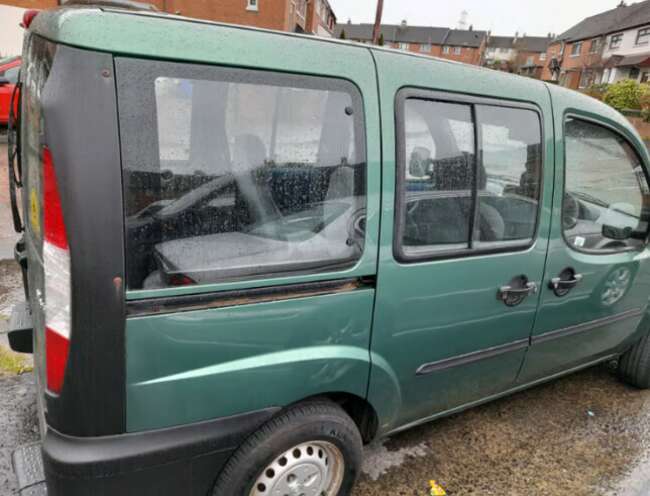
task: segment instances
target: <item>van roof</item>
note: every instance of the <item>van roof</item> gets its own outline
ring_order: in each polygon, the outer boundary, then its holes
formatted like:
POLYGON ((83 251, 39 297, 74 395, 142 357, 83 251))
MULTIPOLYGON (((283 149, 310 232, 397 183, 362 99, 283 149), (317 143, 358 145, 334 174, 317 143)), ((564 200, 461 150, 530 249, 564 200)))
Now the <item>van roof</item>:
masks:
MULTIPOLYGON (((43 11, 33 21, 29 30, 52 41, 76 47, 130 56, 204 63, 219 63, 225 46, 236 46, 238 50, 243 50, 242 45, 248 46, 259 38, 260 43, 269 44, 269 36, 295 39, 298 47, 305 50, 314 49, 314 42, 331 50, 341 50, 339 60, 345 60, 345 51, 351 57, 359 50, 387 53, 395 57, 413 57, 419 59, 419 63, 425 62, 437 65, 444 65, 446 71, 464 71, 469 79, 477 76, 477 72, 486 77, 488 87, 499 88, 504 83, 523 92, 530 90, 536 92, 547 83, 529 78, 504 73, 494 70, 391 48, 371 46, 346 40, 316 37, 311 35, 284 32, 189 18, 165 13, 97 5, 71 5, 43 11), (242 39, 233 44, 236 33, 241 33, 242 39)), ((576 105, 595 113, 605 113, 612 119, 616 113, 620 118, 619 122, 626 120, 609 107, 592 98, 574 92, 576 105)))
POLYGON ((102 0, 98 0, 96 5, 73 4, 42 11, 33 22, 31 30, 52 41, 82 48, 87 48, 118 53, 119 40, 129 37, 129 54, 154 55, 148 49, 148 43, 137 43, 143 40, 143 32, 148 38, 163 33, 165 38, 152 42, 152 46, 167 46, 176 42, 181 42, 187 46, 188 38, 192 36, 190 29, 196 31, 220 27, 305 40, 312 42, 332 44, 366 50, 384 51, 407 57, 416 57, 426 60, 466 67, 475 70, 484 70, 477 66, 472 66, 454 61, 382 46, 374 46, 354 41, 320 37, 307 34, 295 33, 186 17, 157 11, 102 5, 102 0), (161 30, 160 21, 183 25, 183 39, 177 39, 173 37, 178 31, 161 30), (137 32, 129 31, 127 26, 137 26, 137 32), (120 38, 107 36, 107 33, 115 33, 120 38))

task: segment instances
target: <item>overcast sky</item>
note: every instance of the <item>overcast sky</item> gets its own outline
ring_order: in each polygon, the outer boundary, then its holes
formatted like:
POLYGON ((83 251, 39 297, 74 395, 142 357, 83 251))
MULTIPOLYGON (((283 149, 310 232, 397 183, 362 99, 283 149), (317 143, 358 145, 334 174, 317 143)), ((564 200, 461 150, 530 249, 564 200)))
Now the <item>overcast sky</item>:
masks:
MULTIPOLYGON (((543 36, 550 32, 559 34, 586 17, 616 7, 621 0, 460 0, 456 1, 434 0, 384 0, 384 10, 383 23, 398 23, 405 18, 409 24, 418 25, 457 27, 463 9, 468 12, 468 24, 472 24, 476 30, 490 30, 497 35, 513 35, 517 31, 522 34, 543 36)), ((355 22, 374 22, 376 0, 329 0, 337 16, 339 22, 347 22, 348 18, 355 22)))

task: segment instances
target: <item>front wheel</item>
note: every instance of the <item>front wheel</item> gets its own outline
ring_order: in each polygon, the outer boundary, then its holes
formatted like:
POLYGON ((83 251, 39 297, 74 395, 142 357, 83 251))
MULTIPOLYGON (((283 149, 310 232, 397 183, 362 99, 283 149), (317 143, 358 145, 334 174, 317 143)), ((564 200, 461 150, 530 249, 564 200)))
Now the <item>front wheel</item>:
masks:
POLYGON ((620 358, 618 368, 619 377, 625 382, 640 389, 650 389, 650 334, 648 334, 620 358))
POLYGON ((324 400, 296 404, 271 420, 252 435, 235 453, 222 472, 213 490, 213 496, 348 496, 359 474, 362 458, 362 441, 358 429, 352 420, 337 404, 324 400))

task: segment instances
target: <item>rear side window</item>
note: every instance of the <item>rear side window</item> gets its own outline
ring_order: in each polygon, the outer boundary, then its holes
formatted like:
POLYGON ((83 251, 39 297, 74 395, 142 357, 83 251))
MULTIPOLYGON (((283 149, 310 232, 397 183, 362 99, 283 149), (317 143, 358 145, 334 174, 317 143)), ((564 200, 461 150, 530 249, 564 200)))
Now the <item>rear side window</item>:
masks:
POLYGON ((196 67, 167 63, 120 60, 118 66, 127 238, 127 276, 129 289, 152 289, 183 285, 202 284, 302 272, 316 272, 341 269, 356 263, 363 251, 365 236, 366 174, 362 99, 355 86, 345 81, 220 68, 196 67))
POLYGON ((631 145, 617 133, 599 125, 577 119, 568 119, 565 125, 565 191, 563 205, 563 227, 566 240, 574 249, 601 252, 608 252, 642 248, 646 243, 650 210, 650 191, 641 160, 631 145))
POLYGON ((417 260, 485 250, 514 248, 530 244, 535 236, 541 190, 542 164, 542 138, 540 118, 536 110, 470 102, 429 99, 419 95, 398 100, 398 179, 396 255, 403 260, 417 260))

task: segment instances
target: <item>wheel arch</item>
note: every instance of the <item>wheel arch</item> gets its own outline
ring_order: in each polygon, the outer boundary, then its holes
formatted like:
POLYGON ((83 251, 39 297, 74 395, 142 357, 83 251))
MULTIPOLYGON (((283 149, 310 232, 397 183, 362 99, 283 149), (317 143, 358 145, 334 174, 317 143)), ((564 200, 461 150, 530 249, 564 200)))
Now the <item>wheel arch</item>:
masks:
POLYGON ((299 403, 322 400, 327 400, 337 404, 340 407, 348 414, 358 428, 364 443, 369 444, 377 435, 379 431, 379 417, 376 409, 367 399, 349 392, 338 391, 323 393, 308 397, 287 406, 287 408, 299 403))

